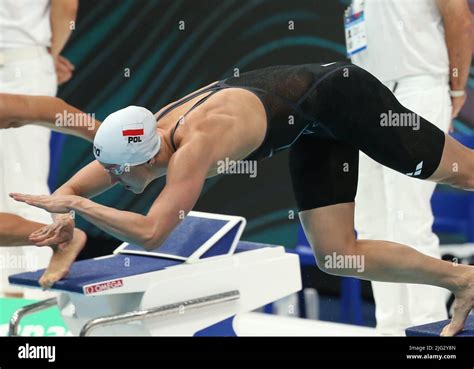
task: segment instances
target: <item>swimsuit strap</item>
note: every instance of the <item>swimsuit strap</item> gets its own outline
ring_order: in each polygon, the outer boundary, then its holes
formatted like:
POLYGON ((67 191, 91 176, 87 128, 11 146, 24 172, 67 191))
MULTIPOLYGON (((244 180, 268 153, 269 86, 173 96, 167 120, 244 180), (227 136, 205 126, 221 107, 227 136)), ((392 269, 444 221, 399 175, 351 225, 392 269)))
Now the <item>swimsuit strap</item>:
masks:
POLYGON ((203 90, 195 92, 184 98, 176 102, 163 111, 157 118, 157 122, 158 121, 170 112, 176 108, 184 104, 198 96, 205 93, 216 90, 220 89, 223 87, 218 83, 216 83, 203 90))
POLYGON ((174 151, 178 150, 177 149, 174 141, 174 137, 177 129, 182 121, 182 119, 195 109, 201 105, 206 101, 213 95, 226 87, 218 82, 217 83, 203 90, 196 92, 177 102, 164 111, 157 119, 157 121, 174 109, 193 99, 198 96, 208 92, 210 92, 209 94, 202 98, 198 101, 179 119, 174 128, 172 132, 171 139, 171 144, 174 151))

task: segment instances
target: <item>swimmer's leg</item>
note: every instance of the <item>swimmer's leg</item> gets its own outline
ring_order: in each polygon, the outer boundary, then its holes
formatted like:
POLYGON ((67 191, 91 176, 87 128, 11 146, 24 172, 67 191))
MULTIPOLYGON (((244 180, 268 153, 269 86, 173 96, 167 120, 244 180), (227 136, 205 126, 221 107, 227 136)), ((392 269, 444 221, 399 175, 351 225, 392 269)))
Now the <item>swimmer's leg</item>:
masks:
POLYGON ((320 84, 314 94, 308 97, 312 109, 311 113, 339 140, 356 147, 381 164, 405 175, 420 179, 443 183, 467 190, 474 190, 474 151, 463 146, 425 119, 401 105, 391 91, 367 71, 353 65, 349 64, 329 77, 320 84))
POLYGON ((467 148, 443 132, 424 118, 404 107, 387 87, 368 72, 352 64, 348 64, 337 70, 321 83, 305 103, 309 114, 315 115, 315 120, 320 122, 337 139, 362 151, 376 161, 400 173, 414 178, 446 184, 469 191, 474 191, 474 150, 467 148))
POLYGON ((454 187, 470 191, 474 191, 474 151, 464 146, 446 134, 446 139, 440 163, 436 171, 428 179, 431 181, 450 185, 454 187))
MULTIPOLYGON (((290 149, 289 162, 293 187, 300 214, 300 218, 309 241, 314 251, 320 268, 328 273, 384 282, 425 284, 447 288, 456 295, 456 306, 452 322, 442 334, 453 335, 462 329, 465 320, 474 304, 474 267, 454 264, 425 255, 407 246, 386 241, 356 240, 354 230, 354 201, 357 189, 358 173, 358 148, 344 141, 320 139, 309 134, 300 138, 290 149)), ((391 154, 381 153, 382 165, 384 156, 391 154)))
POLYGON ((446 288, 454 293, 457 298, 452 321, 443 331, 443 335, 454 335, 462 329, 464 322, 474 305, 474 267, 459 265, 431 257, 421 253, 410 247, 386 241, 356 240, 354 232, 354 203, 344 203, 300 212, 300 218, 309 241, 313 249, 320 269, 330 274, 384 282, 426 284, 446 288))

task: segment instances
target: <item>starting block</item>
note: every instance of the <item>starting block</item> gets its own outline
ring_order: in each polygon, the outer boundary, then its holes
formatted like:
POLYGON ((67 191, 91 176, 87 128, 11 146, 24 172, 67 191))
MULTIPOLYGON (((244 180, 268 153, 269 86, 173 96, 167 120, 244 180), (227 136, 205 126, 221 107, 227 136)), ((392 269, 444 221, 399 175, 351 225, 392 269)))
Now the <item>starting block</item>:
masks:
MULTIPOLYGON (((426 337, 431 336, 433 337, 440 336, 442 330, 446 325, 450 323, 450 320, 444 320, 428 324, 412 327, 406 329, 406 336, 424 336, 426 337)), ((472 314, 467 317, 464 329, 455 337, 474 337, 474 315, 472 314)))
MULTIPOLYGON (((191 211, 158 250, 146 251, 140 247, 124 243, 110 255, 74 263, 67 278, 57 282, 51 290, 59 292, 59 297, 28 306, 15 313, 10 323, 10 335, 16 335, 21 316, 58 304, 64 321, 74 335, 126 335, 161 336, 205 335, 206 329, 213 330, 220 322, 228 322, 238 315, 249 312, 300 290, 302 285, 298 255, 287 253, 283 247, 239 241, 246 223, 244 218, 191 211)), ((10 283, 22 286, 39 287, 38 280, 44 271, 43 270, 10 276, 10 283)))

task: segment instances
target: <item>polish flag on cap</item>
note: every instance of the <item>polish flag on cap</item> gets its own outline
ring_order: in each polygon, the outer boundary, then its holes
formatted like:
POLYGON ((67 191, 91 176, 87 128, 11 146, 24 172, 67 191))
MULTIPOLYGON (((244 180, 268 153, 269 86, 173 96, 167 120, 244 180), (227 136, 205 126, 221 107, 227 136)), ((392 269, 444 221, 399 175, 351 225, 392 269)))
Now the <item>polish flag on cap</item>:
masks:
POLYGON ((126 125, 122 127, 122 135, 123 137, 134 136, 143 136, 144 134, 144 125, 141 123, 135 123, 137 124, 132 124, 126 125))

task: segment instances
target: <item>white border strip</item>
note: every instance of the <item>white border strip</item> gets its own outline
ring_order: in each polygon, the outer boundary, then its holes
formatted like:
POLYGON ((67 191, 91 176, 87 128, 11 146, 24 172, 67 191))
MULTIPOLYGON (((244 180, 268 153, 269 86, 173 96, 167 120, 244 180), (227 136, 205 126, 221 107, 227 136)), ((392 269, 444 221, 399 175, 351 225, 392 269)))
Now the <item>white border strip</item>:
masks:
POLYGON ((244 229, 246 225, 246 219, 242 217, 234 217, 236 218, 230 221, 218 232, 213 236, 199 248, 187 259, 187 263, 192 263, 207 260, 213 258, 229 256, 234 254, 236 248, 244 229), (238 226, 238 229, 230 247, 226 254, 218 255, 203 259, 200 258, 208 251, 221 239, 232 229, 236 226, 238 226))
POLYGON ((124 250, 119 252, 119 254, 124 255, 135 255, 151 257, 156 257, 168 259, 178 261, 187 261, 188 259, 189 258, 168 254, 151 252, 147 251, 133 250, 124 250))

